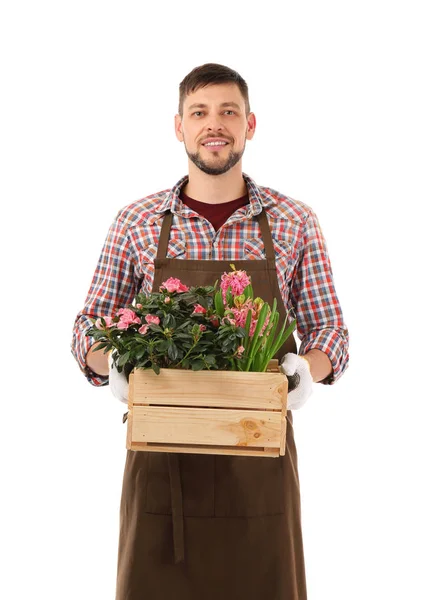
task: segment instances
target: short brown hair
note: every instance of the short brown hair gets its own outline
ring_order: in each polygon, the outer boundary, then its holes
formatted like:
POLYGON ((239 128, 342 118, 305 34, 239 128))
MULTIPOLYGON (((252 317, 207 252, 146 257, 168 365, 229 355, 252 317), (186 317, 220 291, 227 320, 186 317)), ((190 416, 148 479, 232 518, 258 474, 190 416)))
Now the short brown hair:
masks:
POLYGON ((187 95, 199 89, 208 85, 217 84, 233 83, 237 85, 245 101, 246 114, 250 113, 250 107, 247 82, 235 71, 225 66, 213 63, 208 63, 201 66, 194 68, 182 81, 179 86, 179 115, 183 117, 183 104, 187 95))

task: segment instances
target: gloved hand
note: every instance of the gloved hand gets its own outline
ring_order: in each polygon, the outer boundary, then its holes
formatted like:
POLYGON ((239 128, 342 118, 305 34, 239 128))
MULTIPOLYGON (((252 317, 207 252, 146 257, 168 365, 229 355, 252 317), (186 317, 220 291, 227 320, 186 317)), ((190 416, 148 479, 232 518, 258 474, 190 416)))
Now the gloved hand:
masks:
POLYGON ((109 361, 109 386, 111 390, 113 395, 119 400, 124 403, 128 404, 128 395, 129 385, 126 377, 123 370, 120 374, 116 367, 113 363, 112 357, 112 353, 111 351, 109 361))
POLYGON ((286 353, 280 364, 280 369, 288 378, 288 385, 287 406, 288 410, 295 410, 302 407, 312 393, 312 389, 313 379, 310 372, 309 362, 305 359, 298 355, 293 353, 286 353))

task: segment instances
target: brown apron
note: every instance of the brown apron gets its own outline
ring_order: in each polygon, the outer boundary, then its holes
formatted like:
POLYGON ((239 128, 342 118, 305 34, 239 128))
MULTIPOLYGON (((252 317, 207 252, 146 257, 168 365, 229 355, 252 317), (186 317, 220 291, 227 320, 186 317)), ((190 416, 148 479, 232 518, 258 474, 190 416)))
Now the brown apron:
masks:
MULTIPOLYGON (((120 528, 116 600, 300 600, 307 599, 301 521, 299 481, 291 411, 287 411, 286 454, 277 458, 161 453, 127 450, 120 509, 120 528)), ((168 277, 177 277, 187 286, 213 285, 223 272, 230 271, 230 262, 250 275, 254 292, 271 305, 275 296, 281 323, 286 314, 277 279, 274 248, 266 214, 263 210, 257 217, 261 228, 266 254, 266 260, 187 260, 166 258, 173 213, 166 212, 161 231, 155 267, 153 293, 168 277)), ((296 352, 295 338, 291 336, 276 356, 279 360, 286 352, 296 352)))

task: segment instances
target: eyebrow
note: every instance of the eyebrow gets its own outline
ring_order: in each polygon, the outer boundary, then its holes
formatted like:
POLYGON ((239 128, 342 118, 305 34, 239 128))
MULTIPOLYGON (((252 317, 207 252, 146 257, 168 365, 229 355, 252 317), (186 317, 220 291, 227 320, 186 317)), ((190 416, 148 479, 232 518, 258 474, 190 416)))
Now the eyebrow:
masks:
MULTIPOLYGON (((232 107, 241 110, 238 104, 234 102, 225 102, 220 104, 220 107, 232 107)), ((207 105, 202 103, 195 103, 197 104, 193 104, 188 107, 188 110, 192 110, 194 108, 207 108, 207 105)))

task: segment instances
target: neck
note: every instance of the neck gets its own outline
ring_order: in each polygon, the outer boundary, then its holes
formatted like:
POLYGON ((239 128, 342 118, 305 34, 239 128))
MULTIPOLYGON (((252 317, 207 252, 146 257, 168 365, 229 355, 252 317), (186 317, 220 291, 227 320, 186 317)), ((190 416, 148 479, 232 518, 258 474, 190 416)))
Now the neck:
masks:
POLYGON ((205 203, 218 204, 228 202, 244 196, 247 192, 247 188, 242 175, 242 168, 240 162, 224 174, 215 176, 206 174, 190 161, 189 164, 189 180, 183 190, 185 194, 191 198, 205 203))

